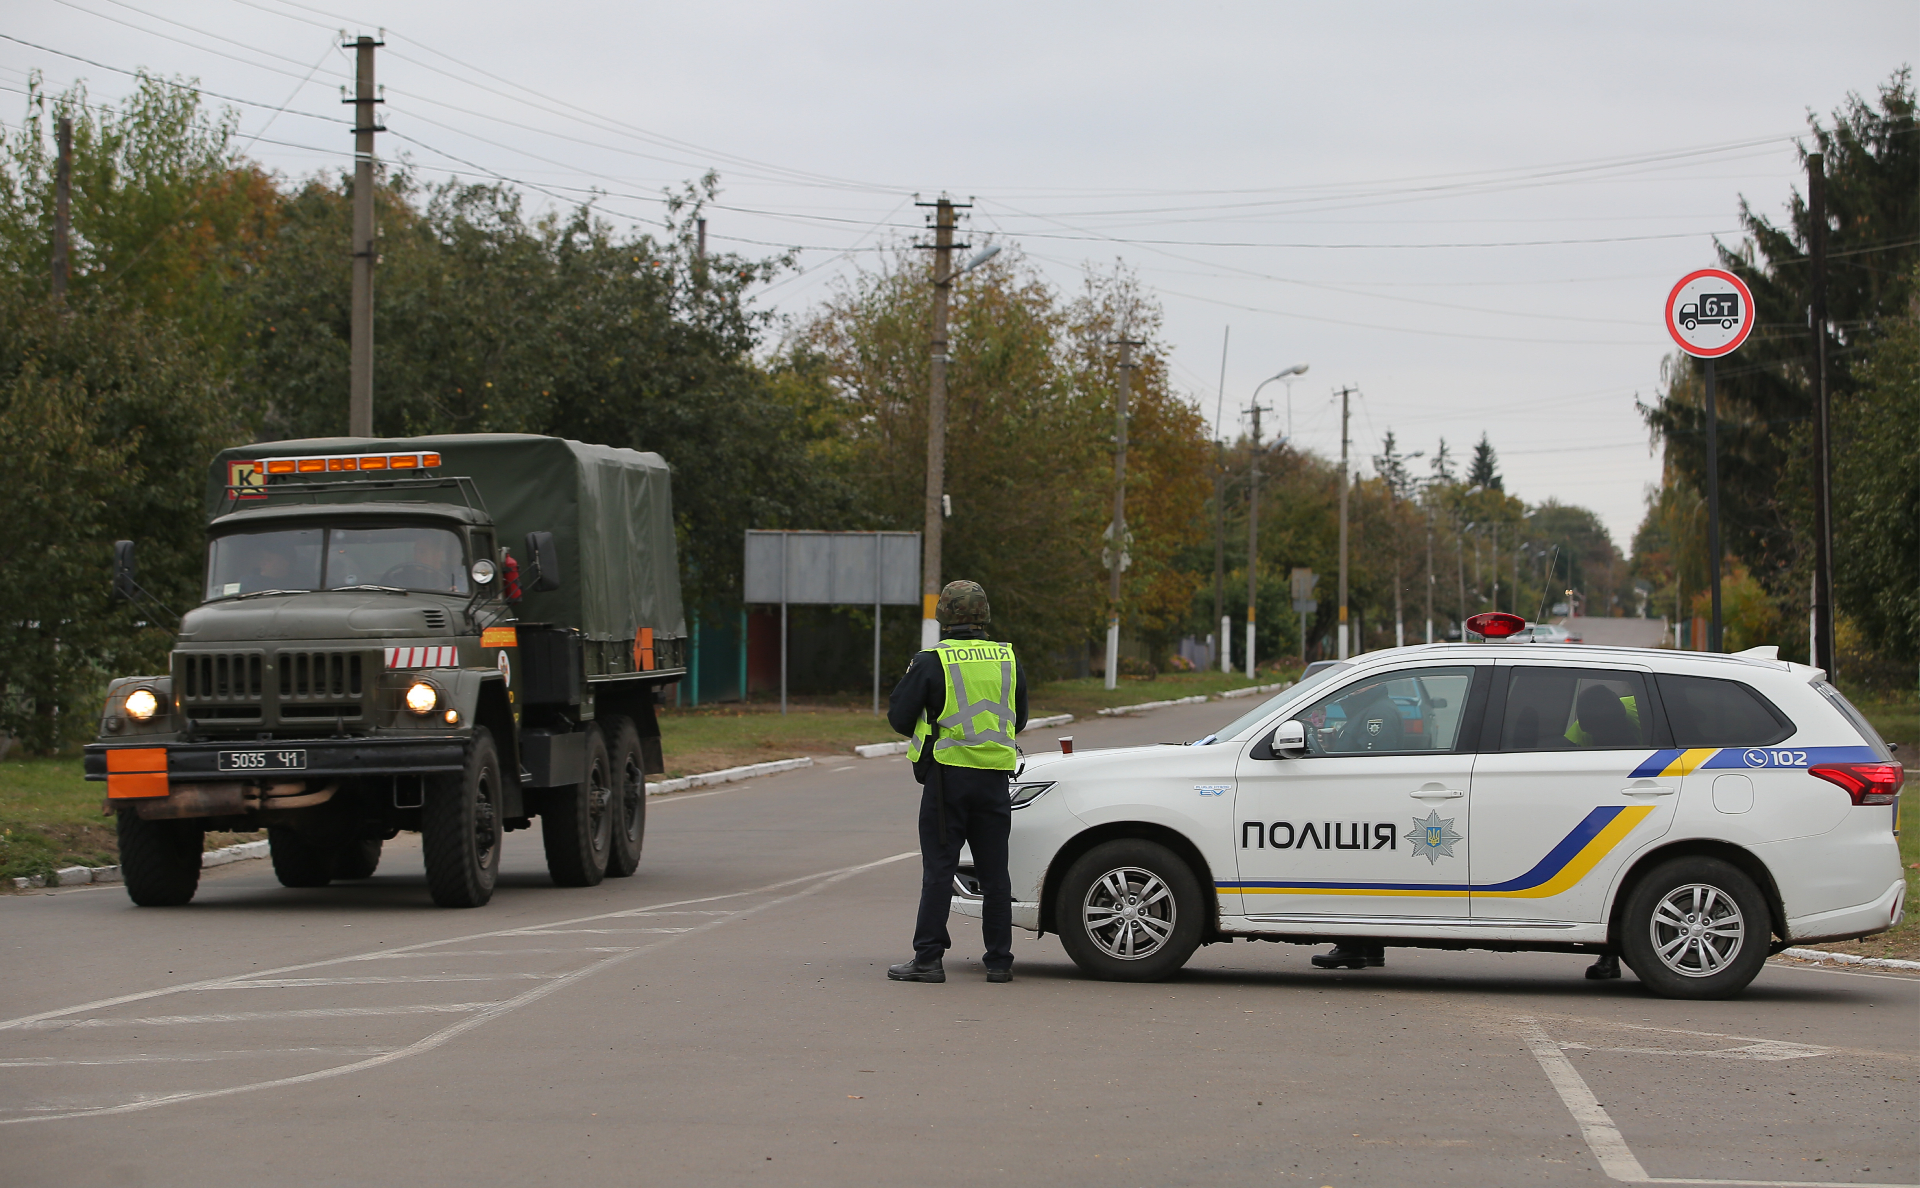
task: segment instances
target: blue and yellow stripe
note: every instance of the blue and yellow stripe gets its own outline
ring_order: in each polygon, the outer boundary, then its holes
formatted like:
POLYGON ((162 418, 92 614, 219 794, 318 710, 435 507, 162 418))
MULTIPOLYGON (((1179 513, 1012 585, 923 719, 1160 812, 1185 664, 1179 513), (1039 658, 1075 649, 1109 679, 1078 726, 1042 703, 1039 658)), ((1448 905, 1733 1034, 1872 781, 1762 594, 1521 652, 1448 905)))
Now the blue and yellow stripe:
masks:
POLYGON ((1652 812, 1655 806, 1605 806, 1595 808, 1531 869, 1515 878, 1487 885, 1423 883, 1262 880, 1216 881, 1217 891, 1251 895, 1274 894, 1430 897, 1463 897, 1474 895, 1510 898, 1543 898, 1555 896, 1575 886, 1652 812))

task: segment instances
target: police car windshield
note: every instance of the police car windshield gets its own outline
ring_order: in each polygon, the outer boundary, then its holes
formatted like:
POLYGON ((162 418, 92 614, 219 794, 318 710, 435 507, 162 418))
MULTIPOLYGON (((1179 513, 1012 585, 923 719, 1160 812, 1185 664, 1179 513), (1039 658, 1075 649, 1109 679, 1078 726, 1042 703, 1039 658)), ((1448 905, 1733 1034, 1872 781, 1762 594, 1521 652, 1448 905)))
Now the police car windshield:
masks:
POLYGON ((1353 666, 1352 661, 1340 661, 1329 665, 1285 689, 1227 725, 1204 737, 1193 741, 1190 745, 1210 745, 1224 738, 1232 738, 1257 724, 1271 713, 1283 699, 1291 699, 1304 690, 1316 687, 1353 666))

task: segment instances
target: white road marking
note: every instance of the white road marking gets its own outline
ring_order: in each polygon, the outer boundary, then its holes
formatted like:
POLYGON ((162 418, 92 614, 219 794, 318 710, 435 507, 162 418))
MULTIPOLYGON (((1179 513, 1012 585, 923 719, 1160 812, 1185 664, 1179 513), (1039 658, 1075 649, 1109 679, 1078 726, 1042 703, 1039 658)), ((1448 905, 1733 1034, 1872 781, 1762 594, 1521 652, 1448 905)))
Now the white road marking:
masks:
POLYGON ((513 972, 490 974, 444 974, 275 979, 257 979, 222 983, 205 989, 216 990, 318 987, 323 986, 368 985, 515 980, 538 980, 561 976, 557 974, 513 972))
POLYGON ((60 1031, 112 1027, 188 1025, 277 1020, 425 1014, 472 1013, 494 1006, 498 1000, 480 1002, 425 1004, 369 1007, 312 1008, 191 1015, 177 1015, 119 1019, 101 1018, 41 1020, 26 1026, 25 1030, 60 1031))
POLYGON ((695 926, 680 927, 614 928, 530 929, 524 930, 513 935, 539 936, 582 934, 673 934, 691 931, 695 926))
POLYGON ((357 955, 349 960, 366 961, 396 959, 433 959, 459 957, 482 957, 515 956, 526 954, 537 955, 626 952, 632 946, 595 946, 559 948, 531 947, 516 949, 478 950, 438 950, 422 952, 402 951, 376 953, 357 955))
POLYGON ((1642 1184, 1714 1186, 1718 1188, 1917 1188, 1913 1185, 1822 1182, 1799 1180, 1778 1180, 1653 1177, 1647 1174, 1626 1143, 1616 1125, 1558 1044, 1531 1017, 1517 1017, 1514 1021, 1521 1024, 1521 1036, 1579 1126, 1586 1141, 1605 1174, 1618 1182, 1642 1184))
POLYGON ((86 1058, 32 1057, 0 1061, 0 1068, 36 1068, 154 1063, 204 1063, 253 1057, 313 1054, 324 1055, 378 1055, 394 1050, 390 1047, 362 1046, 321 1046, 205 1052, 171 1056, 142 1053, 113 1057, 86 1058))
POLYGON ((1565 1050, 1585 1050, 1605 1053, 1692 1057, 1696 1058, 1777 1061, 1809 1058, 1827 1054, 1831 1049, 1782 1041, 1761 1041, 1737 1048, 1708 1050, 1704 1049, 1691 1050, 1644 1047, 1600 1047, 1574 1042, 1561 1042, 1558 1046, 1565 1050))
MULTIPOLYGON (((0 1125, 128 1113, 170 1105, 315 1082, 378 1067, 433 1050, 493 1020, 622 962, 677 942, 680 936, 672 936, 628 949, 534 987, 517 996, 487 1005, 475 1014, 432 1033, 409 1045, 347 1064, 298 1075, 228 1087, 163 1094, 107 1106, 96 1106, 28 1116, 0 1117, 0 1125)), ((800 890, 746 907, 734 915, 744 917, 801 900, 866 871, 919 856, 916 850, 857 865, 797 877, 743 891, 655 905, 671 907, 759 894, 803 884, 800 890)), ((0 1030, 42 1029, 39 1024, 94 1009, 212 985, 235 978, 208 980, 0 1022, 0 1030)), ((495 936, 509 935, 518 930, 504 930, 408 946, 415 951, 495 936)), ((339 958, 262 971, 269 975, 331 965, 355 958, 339 958)), ((728 921, 718 916, 688 931, 705 932, 728 921)), ((582 923, 627 913, 605 913, 562 923, 582 923)))

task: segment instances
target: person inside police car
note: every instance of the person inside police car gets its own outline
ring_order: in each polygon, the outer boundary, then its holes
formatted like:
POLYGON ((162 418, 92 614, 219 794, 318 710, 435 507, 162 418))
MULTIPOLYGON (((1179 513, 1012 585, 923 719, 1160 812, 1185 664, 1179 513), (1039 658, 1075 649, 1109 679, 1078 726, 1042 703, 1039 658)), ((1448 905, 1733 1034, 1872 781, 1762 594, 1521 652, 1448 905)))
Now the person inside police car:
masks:
POLYGON ((1028 685, 1010 645, 987 639, 990 609, 985 590, 975 581, 950 581, 938 597, 935 615, 942 628, 938 646, 916 653, 890 699, 889 724, 910 739, 909 755, 915 777, 923 786, 918 825, 922 856, 923 878, 911 960, 888 968, 890 980, 939 983, 945 980, 943 957, 952 944, 947 924, 961 847, 969 845, 984 901, 982 927, 988 982, 1011 981, 1011 889, 1007 855, 1011 820, 1009 784, 1019 758, 1013 739, 1028 721, 1028 685))

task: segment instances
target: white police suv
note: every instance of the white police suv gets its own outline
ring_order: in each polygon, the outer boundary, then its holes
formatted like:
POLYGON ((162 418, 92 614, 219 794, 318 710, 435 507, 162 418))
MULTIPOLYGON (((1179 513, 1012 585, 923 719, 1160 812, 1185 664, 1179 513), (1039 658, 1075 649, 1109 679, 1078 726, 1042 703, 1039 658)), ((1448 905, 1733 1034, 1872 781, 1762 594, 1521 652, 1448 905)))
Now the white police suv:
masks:
MULTIPOLYGON (((1073 960, 1094 978, 1147 981, 1172 975, 1200 944, 1237 938, 1314 943, 1330 940, 1448 948, 1617 953, 1653 992, 1682 999, 1734 996, 1753 979, 1768 955, 1790 944, 1871 935, 1902 920, 1904 884, 1896 840, 1902 768, 1865 719, 1815 669, 1776 660, 1770 647, 1730 656, 1589 646, 1490 647, 1468 643, 1399 648, 1332 665, 1195 743, 1029 756, 1015 779, 1010 860, 1017 926, 1057 934, 1073 960)), ((1492 638, 1524 620, 1478 616, 1469 628, 1492 638)), ((958 894, 956 908, 977 915, 978 899, 958 894)))

